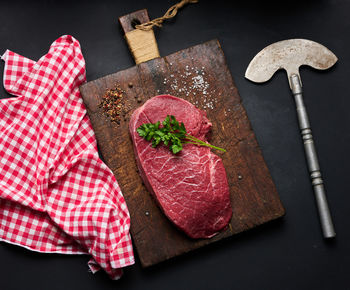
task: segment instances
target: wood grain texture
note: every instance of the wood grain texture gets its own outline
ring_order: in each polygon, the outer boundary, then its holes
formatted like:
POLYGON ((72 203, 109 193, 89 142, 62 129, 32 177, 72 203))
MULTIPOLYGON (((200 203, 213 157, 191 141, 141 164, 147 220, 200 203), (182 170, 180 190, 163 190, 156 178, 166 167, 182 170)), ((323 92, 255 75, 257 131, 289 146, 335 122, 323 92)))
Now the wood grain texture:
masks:
POLYGON ((282 216, 286 213, 281 203, 257 142, 241 100, 226 63, 225 57, 217 40, 214 40, 177 52, 166 57, 154 59, 125 70, 85 84, 80 89, 97 138, 99 149, 104 160, 114 173, 124 194, 131 216, 131 235, 143 266, 149 266, 249 229, 282 216), (233 214, 229 227, 211 239, 192 240, 173 226, 162 213, 144 186, 138 173, 128 129, 129 118, 133 111, 151 97, 161 94, 169 94, 186 99, 207 112, 208 119, 213 123, 211 143, 226 149, 226 153, 214 152, 222 157, 227 174, 230 190, 233 214), (122 120, 120 124, 113 123, 102 114, 99 104, 106 89, 113 88, 117 83, 125 92, 125 97, 130 107, 126 120, 122 120), (142 98, 142 102, 137 101, 138 97, 142 98), (133 86, 129 87, 130 82, 133 86))

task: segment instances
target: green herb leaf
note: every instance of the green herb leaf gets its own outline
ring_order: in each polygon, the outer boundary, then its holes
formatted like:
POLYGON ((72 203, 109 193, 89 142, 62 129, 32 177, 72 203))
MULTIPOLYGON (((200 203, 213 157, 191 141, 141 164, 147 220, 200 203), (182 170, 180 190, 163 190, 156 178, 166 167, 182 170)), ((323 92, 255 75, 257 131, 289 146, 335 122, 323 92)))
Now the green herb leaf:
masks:
POLYGON ((183 149, 182 145, 177 145, 173 144, 175 145, 171 145, 171 150, 173 153, 174 154, 178 153, 179 152, 183 149))
POLYGON ((145 123, 138 127, 137 131, 140 137, 152 142, 152 147, 155 148, 162 142, 166 146, 168 146, 169 150, 175 155, 183 149, 183 144, 193 144, 199 146, 204 146, 212 148, 226 152, 226 150, 222 148, 214 146, 186 133, 187 132, 185 126, 183 122, 179 123, 173 115, 167 115, 167 116, 162 123, 159 121, 155 123, 145 123), (159 127, 161 123, 163 126, 159 127))

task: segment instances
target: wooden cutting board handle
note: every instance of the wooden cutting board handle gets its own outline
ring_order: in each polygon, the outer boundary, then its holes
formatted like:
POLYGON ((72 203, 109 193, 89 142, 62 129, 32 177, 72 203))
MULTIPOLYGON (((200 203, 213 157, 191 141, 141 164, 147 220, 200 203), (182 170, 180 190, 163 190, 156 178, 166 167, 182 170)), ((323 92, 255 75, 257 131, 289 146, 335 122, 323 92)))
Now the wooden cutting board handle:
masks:
POLYGON ((139 29, 135 29, 135 25, 144 23, 150 21, 148 14, 147 9, 143 9, 134 12, 120 17, 119 22, 125 34, 125 38, 127 42, 129 48, 136 63, 137 64, 159 57, 160 57, 158 47, 153 30, 144 31, 139 29))

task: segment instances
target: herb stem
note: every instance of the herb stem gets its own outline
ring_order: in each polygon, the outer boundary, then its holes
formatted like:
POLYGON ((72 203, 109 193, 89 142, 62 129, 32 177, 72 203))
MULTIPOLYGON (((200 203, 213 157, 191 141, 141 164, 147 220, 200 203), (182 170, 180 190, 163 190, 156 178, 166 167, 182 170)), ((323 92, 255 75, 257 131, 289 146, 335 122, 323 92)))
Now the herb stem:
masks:
POLYGON ((185 143, 194 144, 194 145, 210 147, 211 148, 216 149, 221 151, 226 152, 226 150, 222 148, 212 145, 201 140, 197 138, 192 136, 193 135, 186 134, 186 138, 194 142, 183 142, 185 143))

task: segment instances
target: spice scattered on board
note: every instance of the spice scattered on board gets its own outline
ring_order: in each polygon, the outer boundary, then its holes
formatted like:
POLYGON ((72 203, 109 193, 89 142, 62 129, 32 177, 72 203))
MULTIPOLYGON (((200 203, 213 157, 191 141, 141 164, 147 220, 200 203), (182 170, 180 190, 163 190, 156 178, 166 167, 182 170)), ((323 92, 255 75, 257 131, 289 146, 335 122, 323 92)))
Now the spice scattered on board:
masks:
POLYGON ((119 124, 122 119, 126 122, 126 115, 129 110, 129 106, 128 105, 125 101, 123 97, 124 92, 119 86, 115 86, 115 88, 106 90, 105 94, 103 95, 101 103, 99 105, 100 108, 102 108, 105 115, 110 118, 111 121, 116 123, 119 124))
MULTIPOLYGON (((183 95, 193 97, 192 103, 197 106, 203 109, 214 109, 216 104, 219 101, 216 97, 217 94, 220 98, 220 93, 217 93, 215 89, 210 88, 207 78, 204 66, 199 67, 186 65, 185 70, 181 72, 176 76, 172 74, 167 78, 163 78, 163 84, 169 86, 172 91, 168 91, 166 87, 162 92, 159 88, 156 93, 174 94, 173 90, 179 96, 183 95)), ((170 66, 174 65, 170 62, 170 66)))

